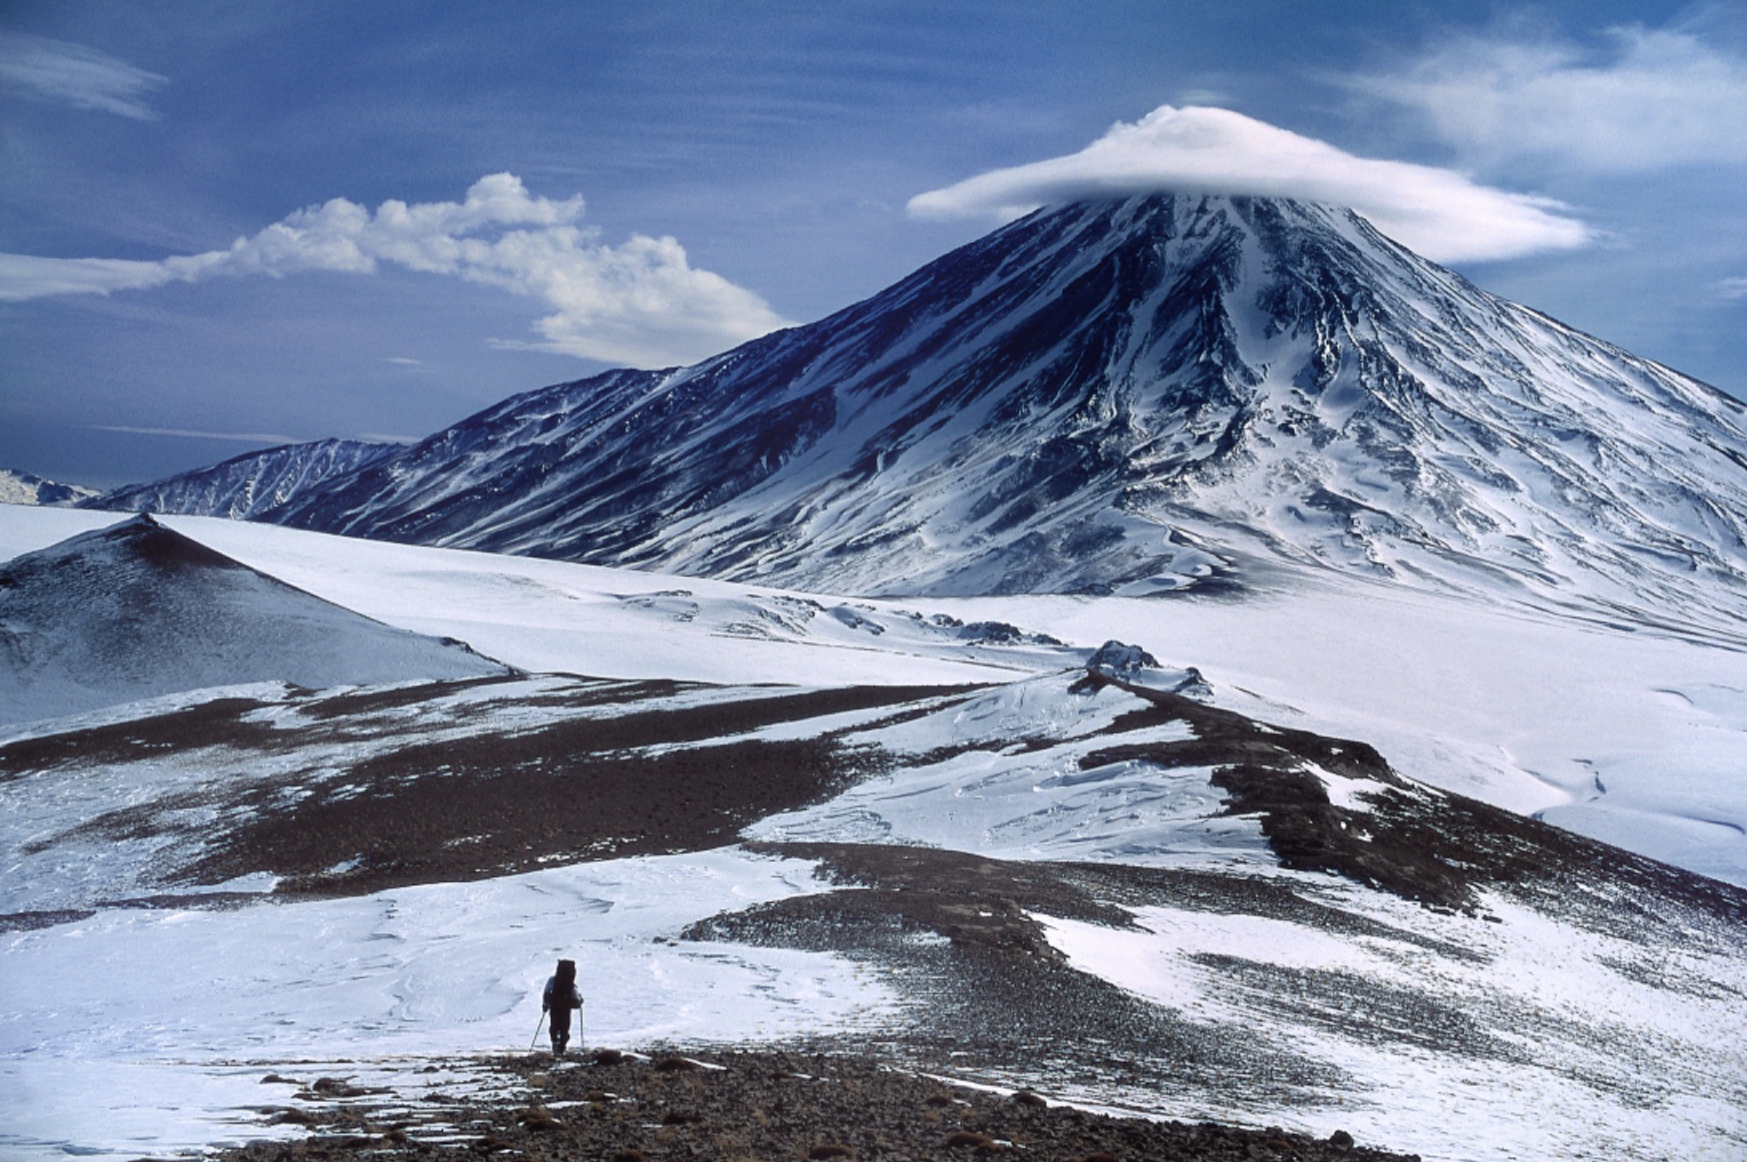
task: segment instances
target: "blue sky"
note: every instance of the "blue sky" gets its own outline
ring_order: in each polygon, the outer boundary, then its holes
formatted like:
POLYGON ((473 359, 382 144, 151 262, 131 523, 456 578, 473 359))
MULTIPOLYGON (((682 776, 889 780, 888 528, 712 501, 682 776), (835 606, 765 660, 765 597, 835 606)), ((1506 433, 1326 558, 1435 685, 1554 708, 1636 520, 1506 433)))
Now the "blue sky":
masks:
POLYGON ((996 224, 1001 209, 1097 184, 1104 164, 1136 165, 1162 183, 1211 155, 1227 185, 1274 181, 1269 159, 1296 151, 1316 161, 1318 190, 1384 216, 1408 196, 1444 214, 1415 243, 1486 287, 1744 397, 1747 393, 1747 4, 1185 3, 907 3, 234 4, 9 0, 0 10, 0 465, 98 486, 151 478, 287 439, 420 436, 509 394, 627 362, 651 365, 693 358, 785 321, 810 321, 867 295, 996 224), (1180 142, 1212 135, 1216 148, 1185 161, 1180 142))

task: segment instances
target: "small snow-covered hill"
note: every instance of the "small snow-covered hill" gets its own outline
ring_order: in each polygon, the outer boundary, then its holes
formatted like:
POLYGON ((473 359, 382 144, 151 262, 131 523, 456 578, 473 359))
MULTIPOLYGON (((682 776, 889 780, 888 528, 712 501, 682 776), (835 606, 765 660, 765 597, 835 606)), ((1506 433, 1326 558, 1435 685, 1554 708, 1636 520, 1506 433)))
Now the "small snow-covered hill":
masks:
POLYGON ((1711 388, 1487 293, 1386 239, 1352 213, 1293 201, 1167 195, 1045 209, 940 259, 878 295, 819 322, 767 336, 687 369, 615 372, 518 396, 403 451, 294 491, 261 519, 351 535, 615 564, 842 593, 1152 592, 1262 582, 1281 559, 1394 582, 1651 623, 1689 622, 1738 637, 1747 631, 1747 408, 1711 388))
POLYGON ((284 504, 295 495, 321 487, 327 481, 347 474, 398 451, 402 445, 339 439, 328 439, 301 444, 287 445, 244 454, 200 470, 180 474, 166 480, 110 490, 100 496, 88 493, 89 506, 107 510, 153 513, 198 513, 235 519, 254 519, 284 504))
POLYGON ((483 676, 508 670, 453 640, 441 640, 385 625, 294 588, 141 516, 106 529, 88 532, 0 565, 0 723, 50 717, 196 688, 276 681, 320 688, 349 683, 483 676))

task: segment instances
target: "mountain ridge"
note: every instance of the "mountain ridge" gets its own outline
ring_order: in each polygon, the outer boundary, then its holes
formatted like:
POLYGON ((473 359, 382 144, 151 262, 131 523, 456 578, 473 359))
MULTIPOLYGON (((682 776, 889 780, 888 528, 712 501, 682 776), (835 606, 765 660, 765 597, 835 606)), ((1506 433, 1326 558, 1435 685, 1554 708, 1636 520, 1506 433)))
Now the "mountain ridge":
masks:
POLYGON ((403 447, 399 444, 330 438, 322 440, 278 446, 233 457, 212 466, 149 483, 129 485, 110 490, 81 506, 143 512, 198 514, 253 520, 286 503, 293 495, 348 474, 403 447))

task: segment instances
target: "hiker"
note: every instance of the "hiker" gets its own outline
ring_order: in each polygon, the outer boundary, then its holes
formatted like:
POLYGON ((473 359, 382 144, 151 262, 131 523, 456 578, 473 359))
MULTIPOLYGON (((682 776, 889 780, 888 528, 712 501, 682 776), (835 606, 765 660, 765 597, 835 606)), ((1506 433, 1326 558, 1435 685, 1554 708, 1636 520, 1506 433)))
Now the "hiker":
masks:
POLYGON ((544 1011, 550 1014, 550 1036, 554 1058, 563 1056, 570 1036, 571 1012, 582 1008, 583 1000, 576 987, 576 965, 572 959, 559 959, 555 973, 545 985, 542 1006, 544 1011))

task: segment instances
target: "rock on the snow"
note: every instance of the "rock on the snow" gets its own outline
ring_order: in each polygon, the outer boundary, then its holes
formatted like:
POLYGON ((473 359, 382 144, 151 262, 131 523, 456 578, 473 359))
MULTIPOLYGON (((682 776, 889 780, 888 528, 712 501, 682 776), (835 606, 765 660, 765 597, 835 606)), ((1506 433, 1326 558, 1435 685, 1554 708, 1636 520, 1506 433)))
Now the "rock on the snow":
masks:
POLYGON ((1129 674, 1141 669, 1160 669, 1160 662, 1143 648, 1109 639, 1096 651, 1088 662, 1088 670, 1112 674, 1129 674))

